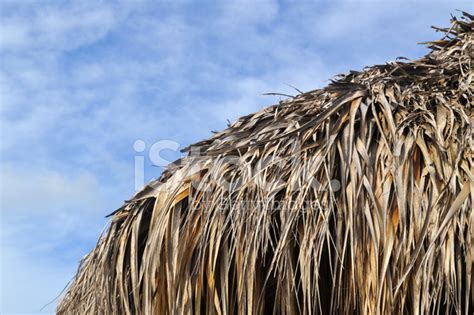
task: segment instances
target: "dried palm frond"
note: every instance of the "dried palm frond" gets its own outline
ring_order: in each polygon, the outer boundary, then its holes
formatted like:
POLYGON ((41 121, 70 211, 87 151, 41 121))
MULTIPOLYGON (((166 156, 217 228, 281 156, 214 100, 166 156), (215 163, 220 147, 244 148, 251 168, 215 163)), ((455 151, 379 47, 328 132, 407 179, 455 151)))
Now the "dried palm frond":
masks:
POLYGON ((113 215, 110 225, 93 251, 84 258, 75 278, 58 306, 58 314, 343 314, 432 314, 445 313, 472 314, 474 295, 474 210, 473 115, 471 111, 473 91, 473 16, 465 13, 447 29, 437 29, 444 33, 443 39, 427 43, 432 50, 422 59, 375 66, 339 77, 325 88, 304 93, 258 112, 241 118, 219 133, 186 149, 189 154, 138 193, 113 215))

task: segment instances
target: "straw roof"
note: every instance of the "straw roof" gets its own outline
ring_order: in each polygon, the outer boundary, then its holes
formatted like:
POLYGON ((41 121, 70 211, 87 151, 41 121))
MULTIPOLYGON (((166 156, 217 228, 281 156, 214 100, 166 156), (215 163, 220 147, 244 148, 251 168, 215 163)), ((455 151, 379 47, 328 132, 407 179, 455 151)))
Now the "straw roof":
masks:
POLYGON ((72 283, 58 306, 58 314, 281 314, 351 314, 426 313, 453 312, 467 314, 473 310, 474 287, 474 175, 472 125, 473 73, 473 16, 463 13, 449 28, 441 29, 443 39, 427 43, 430 53, 418 60, 400 60, 336 77, 327 87, 298 95, 256 113, 243 117, 212 137, 186 148, 188 155, 170 166, 158 180, 151 182, 113 214, 110 225, 93 251, 84 258, 72 283))

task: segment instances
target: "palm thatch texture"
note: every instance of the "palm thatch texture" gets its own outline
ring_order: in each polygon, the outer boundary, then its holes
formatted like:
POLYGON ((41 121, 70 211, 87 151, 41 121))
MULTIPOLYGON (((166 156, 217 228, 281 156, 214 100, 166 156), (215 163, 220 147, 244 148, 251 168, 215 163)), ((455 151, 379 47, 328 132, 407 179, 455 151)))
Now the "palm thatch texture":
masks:
POLYGON ((109 227, 93 251, 83 259, 77 274, 58 307, 58 314, 336 314, 432 314, 445 313, 472 314, 474 295, 473 261, 474 257, 474 175, 472 128, 474 117, 471 112, 473 91, 473 16, 464 13, 447 29, 438 29, 445 36, 440 40, 427 43, 431 50, 425 57, 414 61, 398 61, 339 76, 326 88, 304 93, 258 112, 241 118, 221 132, 186 149, 189 154, 167 169, 157 181, 152 182, 114 213, 109 227))

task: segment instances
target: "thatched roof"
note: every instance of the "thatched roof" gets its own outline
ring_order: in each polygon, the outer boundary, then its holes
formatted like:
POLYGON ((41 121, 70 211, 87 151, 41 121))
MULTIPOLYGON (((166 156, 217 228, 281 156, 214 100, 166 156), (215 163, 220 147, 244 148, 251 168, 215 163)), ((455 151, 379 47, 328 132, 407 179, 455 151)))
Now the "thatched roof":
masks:
POLYGON ((473 16, 464 12, 460 19, 453 18, 450 29, 438 29, 445 37, 429 43, 430 52, 420 60, 391 62, 337 77, 328 87, 301 94, 256 113, 240 118, 223 131, 188 148, 189 154, 172 166, 114 213, 109 227, 93 251, 84 258, 76 276, 58 307, 58 314, 272 314, 323 313, 360 314, 472 312, 474 296, 474 174, 472 126, 474 117, 471 112, 473 96, 473 16))

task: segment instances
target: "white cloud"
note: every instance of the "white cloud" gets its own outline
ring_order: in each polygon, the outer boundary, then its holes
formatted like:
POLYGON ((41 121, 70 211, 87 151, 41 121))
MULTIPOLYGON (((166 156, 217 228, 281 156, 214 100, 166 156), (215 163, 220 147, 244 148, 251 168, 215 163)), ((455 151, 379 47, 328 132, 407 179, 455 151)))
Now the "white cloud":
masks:
POLYGON ((3 5, 3 17, 0 23, 0 46, 3 51, 14 51, 20 49, 31 49, 46 50, 50 52, 71 50, 94 42, 102 38, 119 23, 124 14, 120 8, 114 8, 106 4, 91 2, 74 2, 65 7, 42 3, 32 3, 15 6, 3 5), (8 15, 12 10, 16 11, 14 16, 8 15))
POLYGON ((88 172, 81 172, 76 175, 64 175, 57 171, 34 169, 26 169, 8 164, 0 167, 0 197, 1 211, 3 216, 9 215, 12 210, 16 216, 25 210, 28 214, 56 215, 54 206, 63 208, 68 206, 75 205, 78 201, 86 208, 96 208, 99 202, 99 195, 98 197, 99 186, 98 182, 94 175, 88 172), (41 213, 36 214, 36 210, 41 213))
POLYGON ((74 239, 86 241, 96 239, 98 232, 105 223, 104 217, 107 211, 112 211, 111 204, 105 201, 110 197, 109 192, 99 186, 97 178, 92 174, 86 171, 75 170, 61 173, 57 170, 45 169, 37 169, 9 163, 0 168, 0 248, 4 246, 17 246, 17 249, 23 249, 26 254, 43 254, 55 252, 65 244, 70 244, 70 251, 74 252, 83 245, 70 243, 74 239))
POLYGON ((0 23, 0 48, 4 49, 16 47, 20 47, 28 42, 28 35, 29 27, 23 24, 16 20, 10 19, 3 19, 0 23))
MULTIPOLYGON (((74 170, 66 175, 59 171, 47 169, 37 169, 10 163, 0 167, 0 254, 1 258, 0 273, 0 314, 32 313, 40 313, 40 309, 57 296, 72 277, 80 259, 94 244, 105 222, 106 200, 108 192, 101 189, 95 176, 87 171, 74 170)), ((54 312, 56 301, 42 311, 49 313, 54 312)))
POLYGON ((250 24, 259 25, 269 23, 273 21, 277 18, 279 11, 279 3, 275 0, 261 0, 257 1, 249 0, 238 0, 234 1, 224 1, 217 3, 220 5, 221 13, 219 24, 229 27, 233 27, 235 26, 242 27, 242 24, 250 24))

